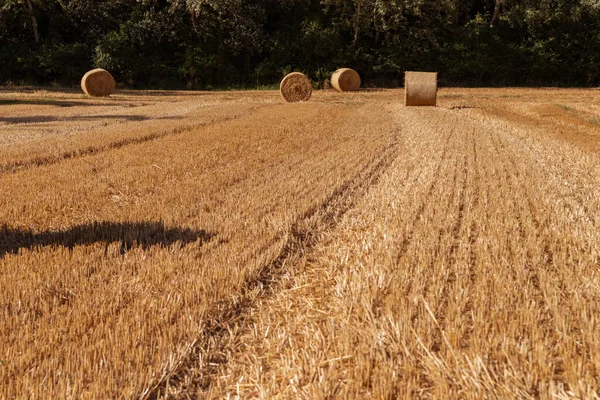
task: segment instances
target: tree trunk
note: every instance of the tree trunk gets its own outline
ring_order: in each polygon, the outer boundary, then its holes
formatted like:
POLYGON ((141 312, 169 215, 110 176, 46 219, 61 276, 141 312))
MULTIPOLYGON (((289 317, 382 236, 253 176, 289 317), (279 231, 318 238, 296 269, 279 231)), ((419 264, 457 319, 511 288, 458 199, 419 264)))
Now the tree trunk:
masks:
POLYGON ((459 21, 460 9, 461 3, 460 5, 460 0, 455 0, 454 3, 455 10, 454 21, 455 25, 458 25, 459 21))
POLYGON ((357 1, 357 5, 355 18, 354 31, 354 37, 352 47, 354 48, 356 45, 358 40, 359 32, 360 19, 361 7, 361 0, 357 1))
POLYGON ((376 45, 379 45, 380 37, 380 31, 378 21, 377 9, 375 7, 374 11, 373 24, 375 31, 375 41, 376 45))
POLYGON ((33 29, 34 33, 35 41, 38 44, 40 40, 38 30, 37 20, 34 14, 31 0, 27 0, 29 12, 32 20, 33 29))
POLYGON ((197 17, 196 12, 195 10, 190 8, 189 12, 193 28, 196 33, 198 33, 197 26, 197 17))
POLYGON ((503 0, 495 0, 495 5, 493 14, 492 19, 490 24, 490 28, 493 28, 495 23, 497 20, 499 16, 500 8, 502 1, 503 0))

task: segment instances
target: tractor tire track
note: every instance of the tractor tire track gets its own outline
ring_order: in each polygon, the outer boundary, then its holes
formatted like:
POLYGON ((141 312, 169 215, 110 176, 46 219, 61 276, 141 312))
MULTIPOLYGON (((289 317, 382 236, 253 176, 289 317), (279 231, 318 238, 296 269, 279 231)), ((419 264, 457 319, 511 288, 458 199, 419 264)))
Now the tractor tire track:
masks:
MULTIPOLYGON (((465 322, 464 332, 460 340, 462 349, 469 346, 471 336, 474 330, 474 323, 472 314, 474 307, 475 290, 477 282, 477 255, 476 250, 478 238, 478 228, 476 220, 472 219, 467 233, 468 237, 468 284, 469 292, 467 301, 461 315, 461 320, 465 322)), ((473 130, 470 134, 471 147, 472 151, 471 153, 472 159, 470 167, 472 171, 472 188, 471 207, 470 211, 473 215, 479 207, 479 192, 481 183, 480 168, 478 157, 477 146, 473 130)))
MULTIPOLYGON (((583 210, 585 216, 589 219, 597 226, 598 224, 597 215, 590 211, 588 203, 589 199, 582 198, 580 194, 576 192, 576 195, 564 200, 563 205, 572 211, 577 208, 583 210)), ((524 151, 529 154, 537 154, 541 151, 533 145, 535 143, 543 143, 539 136, 539 132, 528 141, 524 135, 530 131, 521 129, 519 134, 510 135, 512 139, 518 140, 524 151)), ((564 168, 557 168, 557 163, 550 163, 545 159, 536 158, 535 162, 540 165, 538 166, 556 179, 563 180, 567 177, 563 174, 561 177, 560 172, 563 172, 564 168)), ((484 116, 488 121, 497 122, 503 128, 509 129, 514 127, 508 118, 498 115, 489 114, 484 116)), ((461 114, 466 118, 475 123, 482 124, 480 117, 470 114, 461 114)), ((560 159, 559 156, 554 159, 560 159)))
MULTIPOLYGON (((535 228, 534 236, 536 240, 544 240, 539 229, 539 222, 534 215, 535 210, 531 208, 532 204, 530 191, 524 184, 522 180, 518 181, 519 171, 514 158, 514 154, 511 150, 502 140, 499 133, 495 131, 496 135, 491 135, 493 139, 495 147, 503 159, 502 165, 512 187, 516 188, 518 193, 522 193, 522 195, 514 194, 511 201, 519 226, 519 233, 520 239, 524 244, 528 238, 525 232, 525 221, 530 221, 535 228), (526 202, 527 209, 523 209, 517 206, 516 198, 522 198, 527 199, 526 202)), ((541 287, 540 272, 541 265, 534 265, 533 255, 530 249, 527 249, 525 257, 525 271, 527 275, 528 283, 533 290, 532 294, 534 298, 535 304, 539 305, 540 319, 537 320, 545 337, 552 343, 556 344, 559 340, 554 324, 555 317, 541 287)), ((535 394, 538 388, 530 388, 531 392, 535 394)), ((560 373, 558 369, 554 372, 560 373)))
MULTIPOLYGON (((545 331, 552 342, 552 356, 554 359, 554 369, 555 379, 561 381, 565 386, 565 390, 570 390, 567 380, 563 378, 564 366, 560 359, 558 329, 553 322, 557 320, 555 313, 552 311, 553 307, 545 293, 541 288, 540 269, 552 274, 551 280, 557 287, 559 293, 558 300, 558 306, 566 308, 575 301, 572 297, 568 295, 569 291, 566 287, 563 275, 554 262, 554 254, 548 236, 545 232, 543 221, 537 216, 542 214, 536 206, 531 189, 522 183, 520 187, 525 196, 528 213, 528 217, 535 229, 534 235, 536 240, 540 245, 539 247, 542 251, 542 264, 537 266, 534 275, 535 282, 540 293, 545 315, 544 321, 548 327, 545 331)), ((585 350, 582 345, 584 342, 581 329, 572 329, 570 334, 574 336, 576 347, 579 356, 589 357, 589 355, 584 355, 585 350)), ((518 166, 515 160, 516 156, 510 147, 509 149, 511 153, 508 158, 511 166, 514 171, 518 171, 518 166)), ((581 328, 583 324, 577 313, 569 313, 570 317, 574 320, 577 327, 581 328)), ((528 265, 532 269, 531 254, 528 254, 530 257, 528 265)), ((526 170, 523 174, 527 175, 526 170)))
MULTIPOLYGON (((467 134, 461 130, 457 135, 460 140, 456 146, 456 157, 450 193, 443 215, 454 215, 453 211, 455 203, 457 215, 455 221, 451 226, 447 226, 450 220, 444 216, 444 221, 439 231, 434 255, 427 270, 434 271, 435 261, 439 258, 441 251, 441 245, 446 234, 451 235, 451 244, 446 256, 448 260, 447 266, 442 264, 442 273, 445 277, 441 286, 441 290, 437 298, 441 299, 434 311, 437 329, 433 331, 433 340, 432 351, 438 352, 442 349, 443 337, 446 326, 446 316, 451 288, 457 278, 456 268, 457 262, 457 252, 460 245, 460 237, 465 217, 466 197, 469 176, 468 147, 463 145, 463 139, 467 146, 469 138, 467 134)), ((435 288, 435 273, 431 273, 427 279, 432 281, 426 284, 425 288, 435 288)))
POLYGON ((381 176, 391 165, 398 153, 397 132, 393 132, 389 145, 384 148, 364 167, 353 176, 337 188, 320 204, 308 210, 297 218, 290 228, 278 254, 273 260, 263 266, 252 276, 248 278, 239 298, 217 305, 212 313, 204 319, 208 322, 200 331, 200 339, 193 343, 187 354, 169 370, 165 370, 158 381, 138 397, 146 399, 160 399, 168 387, 181 387, 187 392, 195 393, 199 390, 208 390, 221 365, 228 362, 224 349, 230 334, 244 329, 248 314, 257 302, 257 298, 262 299, 272 297, 277 293, 279 281, 289 266, 303 257, 319 244, 327 233, 336 227, 345 213, 351 209, 379 180, 381 176), (202 378, 186 376, 188 372, 198 367, 202 369, 202 378), (195 364, 195 360, 202 360, 199 366, 195 364))
MULTIPOLYGON (((451 228, 446 226, 449 220, 446 216, 450 215, 451 208, 456 196, 457 188, 457 184, 459 173, 459 160, 457 159, 454 164, 454 169, 452 173, 451 193, 444 204, 443 210, 440 214, 442 215, 442 220, 441 225, 437 231, 432 257, 425 270, 431 272, 426 275, 424 289, 426 290, 421 294, 425 299, 430 288, 436 288, 435 282, 437 277, 435 273, 435 264, 442 255, 442 244, 445 234, 451 232, 451 228)), ((437 342, 437 336, 434 340, 433 351, 439 351, 441 342, 437 342)), ((438 296, 443 296, 446 284, 444 283, 438 296)), ((436 317, 437 320, 437 313, 443 310, 438 306, 435 311, 436 317)), ((444 300, 439 304, 443 306, 444 300)), ((434 297, 438 298, 437 293, 434 297)))
POLYGON ((96 155, 101 153, 126 147, 141 144, 155 140, 160 139, 177 136, 203 127, 225 123, 234 120, 246 117, 255 113, 268 106, 258 106, 246 112, 234 116, 230 116, 214 121, 210 121, 181 126, 176 127, 170 130, 160 132, 156 132, 146 135, 119 140, 101 145, 94 145, 79 149, 65 152, 58 155, 38 157, 30 159, 12 162, 0 165, 0 175, 15 173, 32 168, 53 165, 65 161, 96 155))
MULTIPOLYGON (((461 243, 460 236, 463 227, 465 216, 466 196, 469 174, 469 167, 467 153, 463 157, 461 172, 462 176, 462 183, 459 190, 458 211, 458 215, 454 224, 451 230, 452 234, 452 244, 449 251, 448 257, 447 276, 444 282, 441 297, 441 301, 435 313, 439 328, 435 331, 434 348, 441 349, 442 339, 442 334, 446 326, 446 314, 452 286, 456 282, 457 276, 456 270, 457 264, 457 252, 461 243)), ((453 186, 456 187, 456 181, 453 186)))
MULTIPOLYGON (((409 229, 405 232, 403 240, 398 249, 395 258, 394 262, 397 266, 406 255, 414 237, 415 231, 419 221, 421 220, 425 212, 427 206, 431 200, 435 190, 439 186, 441 179, 441 167, 447 162, 451 139, 454 135, 454 130, 451 133, 447 135, 442 148, 442 153, 434 171, 432 180, 424 196, 422 196, 422 200, 413 218, 408 225, 409 229)), ((405 296, 408 297, 412 289, 413 280, 409 280, 405 292, 405 296)), ((414 182, 417 182, 420 177, 420 173, 415 177, 414 182)), ((417 317, 414 315, 413 320, 417 317)))

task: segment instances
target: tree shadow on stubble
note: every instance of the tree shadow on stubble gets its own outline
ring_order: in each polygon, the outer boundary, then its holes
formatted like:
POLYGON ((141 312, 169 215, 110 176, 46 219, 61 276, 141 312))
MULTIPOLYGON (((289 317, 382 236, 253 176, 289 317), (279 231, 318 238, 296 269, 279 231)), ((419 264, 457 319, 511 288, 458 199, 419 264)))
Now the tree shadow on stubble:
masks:
POLYGON ((53 106, 61 108, 75 107, 79 107, 83 106, 88 107, 114 107, 115 103, 102 103, 90 101, 83 101, 67 99, 36 98, 31 99, 31 98, 20 99, 14 98, 5 98, 0 100, 0 106, 9 105, 34 105, 53 106))
POLYGON ((29 230, 13 229, 5 225, 0 225, 0 258, 9 253, 17 254, 20 249, 29 249, 46 246, 61 246, 71 250, 76 246, 93 244, 98 242, 107 244, 114 243, 121 243, 120 253, 123 254, 132 247, 140 247, 147 250, 150 246, 168 247, 178 242, 184 246, 197 241, 202 244, 210 240, 215 235, 204 230, 195 230, 188 228, 176 228, 166 229, 163 222, 137 222, 133 223, 103 222, 94 222, 76 226, 60 231, 47 231, 39 233, 35 233, 29 230))
POLYGON ((184 118, 180 116, 169 116, 155 117, 147 115, 120 115, 101 115, 79 116, 75 116, 59 117, 47 115, 18 117, 0 117, 0 123, 11 124, 28 124, 54 122, 83 121, 104 120, 123 120, 132 122, 154 120, 160 119, 161 120, 179 120, 184 118))

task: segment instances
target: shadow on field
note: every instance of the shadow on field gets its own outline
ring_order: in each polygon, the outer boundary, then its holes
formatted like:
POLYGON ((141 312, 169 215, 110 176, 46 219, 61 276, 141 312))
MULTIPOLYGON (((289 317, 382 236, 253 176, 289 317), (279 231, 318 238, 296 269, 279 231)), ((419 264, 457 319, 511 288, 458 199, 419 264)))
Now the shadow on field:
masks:
POLYGON ((168 119, 170 120, 181 119, 184 117, 177 117, 173 116, 167 117, 153 117, 142 115, 104 115, 82 116, 56 117, 46 115, 48 116, 37 116, 15 117, 0 117, 0 123, 15 124, 37 123, 52 122, 77 121, 86 121, 108 119, 109 120, 145 121, 148 120, 164 120, 168 119))
POLYGON ((448 109, 453 110, 472 109, 480 109, 482 108, 477 106, 463 105, 459 105, 457 106, 453 106, 448 108, 448 109))
POLYGON ((60 107, 89 106, 87 107, 112 106, 116 105, 113 103, 105 103, 78 101, 70 100, 48 99, 0 99, 0 106, 5 105, 44 105, 60 107))
POLYGON ((136 90, 121 89, 115 92, 115 94, 130 96, 144 97, 153 96, 151 97, 180 96, 203 96, 214 95, 215 93, 219 93, 219 91, 210 91, 180 90, 136 90))
POLYGON ((140 247, 146 249, 152 246, 167 247, 178 242, 184 246, 190 243, 198 241, 202 244, 210 239, 215 235, 202 230, 194 230, 187 228, 178 228, 166 229, 163 222, 138 222, 134 223, 100 222, 95 222, 72 227, 66 230, 37 233, 26 230, 12 229, 4 225, 0 225, 0 258, 9 253, 17 254, 20 249, 30 249, 43 246, 60 246, 70 249, 80 245, 86 245, 98 242, 108 244, 117 242, 121 244, 120 253, 123 254, 132 247, 140 247))

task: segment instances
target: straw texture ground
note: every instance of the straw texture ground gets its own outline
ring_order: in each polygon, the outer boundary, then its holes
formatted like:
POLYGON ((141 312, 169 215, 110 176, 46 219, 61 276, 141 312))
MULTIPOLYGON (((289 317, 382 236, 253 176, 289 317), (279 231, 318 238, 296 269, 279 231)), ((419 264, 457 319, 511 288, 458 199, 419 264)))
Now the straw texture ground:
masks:
POLYGON ((348 68, 342 68, 335 71, 332 76, 331 81, 331 86, 339 92, 351 91, 355 91, 359 89, 361 84, 361 79, 359 74, 355 70, 348 68))
POLYGON ((299 72, 292 72, 284 77, 280 85, 281 95, 286 102, 296 102, 307 101, 311 98, 312 92, 312 86, 310 81, 307 76, 299 72))
POLYGON ((397 100, 404 90, 361 91, 345 97, 333 91, 315 91, 309 103, 284 104, 277 91, 219 92, 120 92, 117 99, 90 97, 68 91, 3 88, 0 92, 0 188, 11 188, 10 196, 0 196, 0 399, 221 399, 225 398, 306 399, 600 399, 600 197, 597 190, 600 179, 600 92, 596 89, 440 89, 437 108, 405 107, 397 100))
POLYGON ((437 102, 437 72, 415 72, 407 71, 405 74, 405 106, 436 106, 437 102))
POLYGON ((112 75, 108 71, 98 68, 87 72, 83 77, 81 81, 81 88, 88 95, 96 97, 103 97, 110 96, 115 90, 116 83, 112 75))

